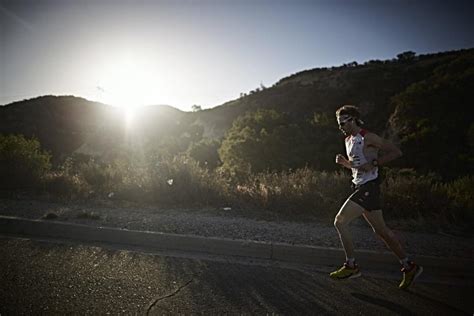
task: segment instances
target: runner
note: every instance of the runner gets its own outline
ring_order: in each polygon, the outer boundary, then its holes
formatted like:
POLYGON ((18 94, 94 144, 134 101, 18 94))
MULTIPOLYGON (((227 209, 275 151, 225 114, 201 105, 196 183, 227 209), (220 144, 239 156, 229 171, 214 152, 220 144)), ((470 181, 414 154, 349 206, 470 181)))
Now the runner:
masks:
POLYGON ((340 269, 331 273, 330 277, 336 279, 345 279, 359 277, 361 274, 354 257, 354 249, 350 232, 348 230, 349 222, 362 215, 371 226, 375 233, 379 235, 385 243, 399 259, 402 266, 403 278, 399 286, 400 290, 408 288, 423 271, 422 267, 409 260, 403 248, 390 229, 386 226, 381 208, 380 195, 380 181, 377 168, 401 156, 401 151, 391 143, 375 134, 361 128, 362 123, 358 108, 351 105, 344 105, 336 111, 336 115, 339 128, 346 136, 345 143, 348 159, 339 153, 336 157, 336 163, 352 170, 352 184, 353 192, 344 203, 335 218, 334 224, 339 234, 346 256, 346 261, 340 269), (384 153, 378 158, 379 149, 384 153))

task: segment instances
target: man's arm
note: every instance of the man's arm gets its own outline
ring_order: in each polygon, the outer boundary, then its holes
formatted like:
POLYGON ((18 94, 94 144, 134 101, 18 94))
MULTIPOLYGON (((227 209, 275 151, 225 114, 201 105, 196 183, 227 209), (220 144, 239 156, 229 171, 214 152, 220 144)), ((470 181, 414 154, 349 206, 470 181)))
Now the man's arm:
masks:
MULTIPOLYGON (((400 149, 390 142, 388 140, 384 139, 373 133, 367 133, 364 138, 367 145, 371 145, 381 150, 385 154, 377 159, 378 166, 383 165, 403 155, 400 149)), ((367 163, 355 168, 365 171, 369 171, 375 168, 372 161, 367 162, 367 163)))
POLYGON ((377 159, 378 165, 382 165, 386 164, 391 161, 402 156, 402 151, 392 143, 389 141, 373 133, 369 133, 364 137, 368 145, 372 145, 381 150, 384 154, 377 159))

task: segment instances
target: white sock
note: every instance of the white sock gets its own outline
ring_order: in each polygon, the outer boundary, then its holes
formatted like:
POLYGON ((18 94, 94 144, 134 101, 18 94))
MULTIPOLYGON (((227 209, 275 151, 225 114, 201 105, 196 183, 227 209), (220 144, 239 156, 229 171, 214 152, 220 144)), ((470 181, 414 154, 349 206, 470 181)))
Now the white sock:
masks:
POLYGON ((399 261, 403 266, 404 268, 408 268, 410 267, 410 263, 408 257, 406 257, 404 258, 399 260, 399 261))
POLYGON ((350 267, 354 267, 355 265, 355 258, 351 257, 353 258, 348 258, 347 257, 346 262, 350 267))

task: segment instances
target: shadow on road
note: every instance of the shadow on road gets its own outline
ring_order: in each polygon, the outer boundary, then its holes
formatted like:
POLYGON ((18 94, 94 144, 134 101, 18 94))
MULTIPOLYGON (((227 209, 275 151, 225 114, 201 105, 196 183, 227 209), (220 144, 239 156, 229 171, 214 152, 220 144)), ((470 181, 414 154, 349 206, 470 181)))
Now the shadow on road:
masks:
POLYGON ((228 263, 201 262, 197 265, 165 265, 166 274, 180 277, 194 275, 194 280, 177 295, 170 299, 158 301, 151 310, 151 315, 166 313, 191 313, 197 311, 212 314, 269 314, 273 313, 280 314, 332 314, 336 312, 328 302, 331 298, 323 284, 309 275, 298 272, 274 267, 246 266, 244 270, 240 265, 228 263))
POLYGON ((362 301, 385 308, 391 311, 400 315, 413 315, 413 313, 408 309, 400 305, 387 300, 382 299, 373 297, 368 295, 357 293, 351 293, 352 296, 362 301))
POLYGON ((451 309, 454 312, 461 314, 470 314, 465 311, 451 305, 447 304, 443 302, 429 297, 420 293, 411 292, 412 295, 420 298, 423 300, 424 300, 431 304, 434 304, 447 309, 451 309))
POLYGON ((436 315, 464 314, 472 309, 471 288, 433 283, 428 284, 420 283, 413 292, 400 291, 393 280, 381 278, 365 277, 352 280, 331 280, 326 273, 303 269, 292 269, 274 264, 255 264, 251 261, 245 263, 223 258, 216 260, 167 256, 82 245, 52 243, 20 239, 0 238, 0 303, 0 314, 100 314, 160 315, 165 314, 227 314, 350 315, 354 314, 373 315, 399 314, 436 315))

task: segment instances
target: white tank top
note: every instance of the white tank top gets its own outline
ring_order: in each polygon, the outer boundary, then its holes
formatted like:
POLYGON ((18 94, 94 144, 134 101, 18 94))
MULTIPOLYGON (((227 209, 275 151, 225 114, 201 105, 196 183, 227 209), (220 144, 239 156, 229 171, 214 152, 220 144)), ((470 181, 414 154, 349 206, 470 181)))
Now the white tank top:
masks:
MULTIPOLYGON (((348 136, 345 140, 346 152, 350 162, 355 166, 359 166, 365 164, 370 161, 377 158, 377 151, 374 151, 373 157, 366 157, 364 153, 364 137, 367 133, 367 131, 362 129, 357 135, 353 136, 348 136)), ((363 171, 355 168, 351 168, 353 178, 352 182, 357 185, 361 185, 378 177, 378 167, 374 167, 370 172, 363 171)))

